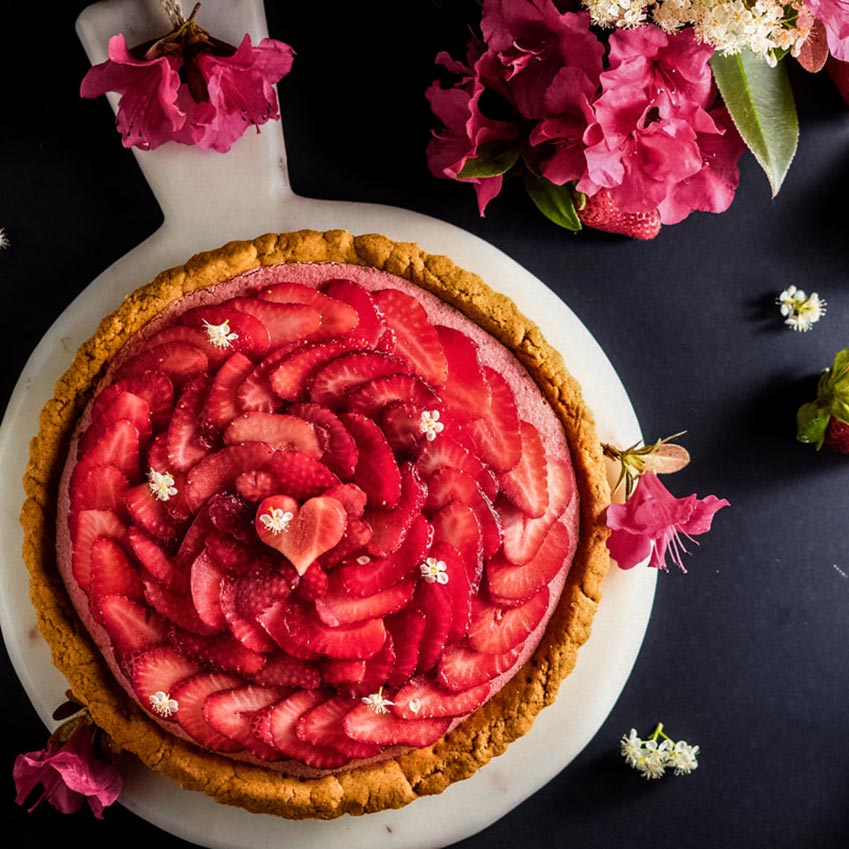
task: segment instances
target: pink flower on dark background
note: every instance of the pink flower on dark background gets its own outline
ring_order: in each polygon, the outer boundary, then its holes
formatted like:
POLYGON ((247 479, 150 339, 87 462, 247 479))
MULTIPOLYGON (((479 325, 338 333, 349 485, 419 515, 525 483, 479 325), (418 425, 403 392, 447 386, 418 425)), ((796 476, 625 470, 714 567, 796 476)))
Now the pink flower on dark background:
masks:
POLYGON ((30 807, 30 812, 44 799, 64 814, 76 812, 86 801, 96 818, 103 819, 103 809, 116 801, 122 789, 122 777, 117 767, 98 758, 93 739, 96 729, 86 719, 78 719, 61 726, 51 737, 46 749, 19 755, 14 763, 13 774, 17 792, 16 802, 23 805, 40 787, 41 791, 30 807))
POLYGON ((844 62, 849 62, 849 0, 807 0, 807 4, 814 17, 822 22, 826 31, 828 45, 830 53, 837 59, 844 62))
POLYGON ((264 39, 255 46, 247 34, 237 48, 214 38, 194 22, 197 6, 191 17, 166 36, 153 42, 129 49, 122 34, 109 40, 107 61, 92 67, 82 81, 80 93, 88 99, 113 91, 120 95, 116 120, 124 146, 150 150, 170 141, 226 152, 246 130, 280 118, 279 107, 274 85, 291 70, 294 54, 288 45, 272 39, 264 39))
POLYGON ((694 494, 683 498, 676 498, 664 486, 654 472, 645 472, 638 480, 636 488, 624 504, 611 504, 607 509, 607 525, 611 532, 607 544, 611 555, 620 568, 628 569, 646 561, 650 567, 667 570, 669 560, 685 573, 682 556, 686 551, 681 540, 682 535, 688 539, 709 531, 716 512, 730 503, 711 494, 702 500, 694 494))

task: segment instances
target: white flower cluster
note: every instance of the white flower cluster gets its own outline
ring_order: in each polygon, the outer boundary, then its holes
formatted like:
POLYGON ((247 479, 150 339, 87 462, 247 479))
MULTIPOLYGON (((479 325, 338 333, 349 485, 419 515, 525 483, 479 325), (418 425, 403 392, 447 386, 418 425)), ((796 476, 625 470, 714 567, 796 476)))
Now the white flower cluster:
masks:
POLYGON ((780 307, 781 315, 785 317, 785 325, 798 332, 806 332, 826 314, 826 301, 813 291, 810 295, 792 284, 779 294, 776 300, 780 307))
POLYGON ((801 0, 786 4, 780 0, 582 0, 594 24, 603 27, 636 27, 651 21, 667 33, 675 32, 692 25, 698 40, 714 47, 718 52, 728 55, 737 53, 746 48, 763 57, 771 64, 775 64, 780 54, 790 50, 795 56, 808 35, 813 22, 810 12, 801 0))
POLYGON ((652 735, 646 741, 639 737, 635 729, 631 729, 630 735, 621 737, 621 753, 627 764, 636 769, 647 779, 659 779, 665 774, 667 769, 672 769, 675 775, 690 774, 698 765, 699 746, 690 746, 686 741, 673 741, 664 733, 662 724, 658 724, 652 735))

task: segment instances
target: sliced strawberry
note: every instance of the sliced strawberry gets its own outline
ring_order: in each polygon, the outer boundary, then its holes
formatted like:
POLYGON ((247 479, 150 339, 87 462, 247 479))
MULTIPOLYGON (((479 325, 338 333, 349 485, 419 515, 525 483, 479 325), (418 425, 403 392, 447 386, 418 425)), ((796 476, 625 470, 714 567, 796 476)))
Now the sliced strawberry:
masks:
POLYGON ((493 558, 486 564, 486 577, 489 591, 494 601, 504 604, 513 604, 527 600, 543 586, 549 584, 560 571, 573 547, 570 533, 562 522, 555 522, 550 528, 536 553, 530 561, 520 566, 514 565, 502 555, 493 558))
POLYGON ((204 350, 214 349, 216 358, 220 359, 221 354, 231 355, 237 352, 255 361, 266 354, 271 344, 269 331, 259 319, 235 308, 231 300, 216 305, 212 304, 190 309, 182 314, 179 321, 183 324, 202 331, 205 338, 204 350))
POLYGON ((515 466, 500 476, 501 491, 524 513, 531 518, 540 518, 548 508, 547 466, 544 446, 538 430, 530 423, 523 420, 520 424, 521 450, 520 459, 515 466))
POLYGON ((350 759, 337 749, 326 746, 313 745, 300 739, 297 734, 297 726, 301 716, 328 698, 328 694, 318 690, 301 690, 282 700, 269 709, 268 725, 273 745, 285 755, 318 769, 332 769, 343 765, 350 759))
POLYGON ((439 682, 451 692, 463 692, 490 681, 500 675, 509 672, 517 664, 520 654, 520 646, 515 647, 502 654, 489 654, 478 651, 465 643, 456 643, 447 647, 445 652, 439 662, 437 676, 439 682))
POLYGON ((373 529, 373 534, 367 545, 368 552, 375 557, 383 558, 395 552, 403 543, 415 518, 424 506, 427 495, 427 489, 419 478, 414 467, 409 464, 400 468, 401 486, 401 493, 396 506, 388 509, 369 507, 363 517, 373 529))
POLYGON ((341 355, 349 352, 366 350, 368 346, 365 341, 354 337, 346 337, 325 342, 305 345, 290 352, 268 371, 268 381, 274 393, 282 399, 291 402, 308 400, 313 375, 328 363, 341 355))
POLYGON ((268 333, 271 348, 273 349, 285 344, 305 339, 318 329, 321 323, 321 314, 313 307, 305 304, 289 303, 282 303, 246 297, 240 297, 228 302, 240 312, 252 316, 264 325, 268 333))
POLYGON ((241 413, 238 394, 240 388, 244 381, 254 370, 254 363, 244 354, 237 352, 227 359, 221 366, 211 383, 200 418, 207 427, 221 429, 241 413))
POLYGON ((437 471, 446 467, 456 469, 465 473, 480 483, 486 467, 469 449, 456 439, 440 434, 435 440, 422 442, 420 452, 415 462, 416 469, 422 479, 426 481, 437 471))
POLYGON ((323 684, 334 687, 338 690, 342 686, 349 688, 363 681, 366 671, 366 660, 360 659, 322 658, 320 662, 320 676, 323 684))
POLYGON ((476 591, 480 584, 483 570, 483 536, 480 524, 474 509, 458 501, 452 501, 433 514, 430 520, 434 531, 434 544, 444 543, 456 550, 464 564, 470 586, 476 591))
POLYGON ((123 595, 103 595, 98 600, 97 619, 104 627, 111 641, 116 659, 123 666, 127 658, 158 645, 163 645, 168 641, 169 625, 163 617, 145 605, 123 595))
POLYGON ((98 394, 92 403, 91 418, 95 421, 119 394, 126 392, 139 396, 148 403, 153 429, 158 430, 167 423, 174 403, 174 387, 168 376, 158 369, 139 374, 135 374, 113 381, 98 394))
POLYGON ((138 478, 140 471, 140 450, 141 442, 139 432, 135 425, 127 419, 118 419, 105 426, 90 443, 87 449, 87 462, 92 465, 110 465, 116 467, 129 479, 138 478))
POLYGON ((484 373, 491 392, 491 402, 489 411, 486 415, 467 424, 467 430, 473 440, 479 457, 497 472, 504 473, 513 468, 519 461, 522 447, 518 411, 513 393, 503 376, 492 368, 484 367, 484 373))
POLYGON ((151 371, 159 371, 166 375, 175 387, 179 387, 192 378, 207 371, 209 363, 206 353, 194 344, 181 341, 172 341, 150 348, 146 348, 131 357, 118 368, 114 376, 115 381, 119 381, 125 377, 142 375, 151 371))
POLYGON ((278 651, 274 654, 269 656, 265 665, 262 670, 252 676, 252 680, 257 684, 265 687, 315 689, 321 685, 321 675, 316 665, 308 661, 278 651))
POLYGON ((315 601, 316 610, 322 622, 332 627, 349 624, 382 617, 398 611, 407 605, 414 593, 416 582, 415 576, 407 576, 391 586, 372 595, 366 596, 353 595, 346 589, 339 571, 334 571, 330 576, 326 593, 315 601))
POLYGON ((354 413, 343 413, 339 418, 354 440, 358 451, 358 458, 352 479, 367 495, 371 506, 382 509, 396 507, 402 494, 402 476, 391 449, 379 427, 370 418, 354 413))
POLYGON ((314 746, 325 747, 338 750, 344 755, 352 759, 373 757, 380 753, 381 747, 377 745, 355 741, 345 734, 343 727, 344 716, 358 703, 353 699, 342 695, 329 698, 302 714, 296 723, 296 733, 299 739, 314 746))
POLYGON ((391 634, 387 630, 387 636, 383 646, 375 655, 365 661, 365 667, 362 680, 356 685, 345 694, 360 697, 367 696, 385 686, 396 665, 396 655, 391 634))
POLYGON ((188 571, 193 561, 204 548, 208 537, 215 530, 209 517, 207 508, 203 505, 185 529, 183 537, 176 554, 176 560, 180 567, 188 571))
MULTIPOLYGON (((276 640, 281 627, 289 639, 284 642, 293 643, 318 654, 339 658, 366 659, 377 653, 385 642, 386 632, 381 619, 372 619, 348 625, 328 626, 301 604, 291 603, 281 610, 279 603, 261 615, 260 620, 276 640)), ((280 645, 286 651, 287 645, 280 645)))
POLYGON ((100 620, 100 600, 107 595, 120 595, 137 602, 144 602, 144 593, 138 569, 128 556, 123 546, 112 537, 100 537, 95 540, 91 547, 90 564, 91 587, 90 594, 90 606, 95 619, 100 620))
POLYGON ((279 450, 300 452, 319 457, 323 452, 314 424, 293 415, 259 412, 248 412, 240 415, 231 421, 224 431, 223 437, 225 444, 237 444, 249 441, 257 441, 264 442, 279 450))
POLYGON ((87 509, 78 511, 73 515, 71 528, 72 542, 72 572, 76 581, 86 593, 91 593, 91 549, 96 540, 101 537, 110 537, 120 541, 126 537, 126 527, 117 514, 111 510, 87 509))
POLYGON ((221 587, 223 579, 227 573, 211 555, 205 549, 196 557, 191 566, 190 585, 192 600, 199 617, 206 624, 218 631, 224 630, 228 625, 227 620, 221 605, 221 587))
POLYGON ((180 727, 197 742, 210 750, 228 753, 237 751, 244 746, 221 733, 206 720, 204 713, 205 701, 215 694, 241 686, 244 682, 238 676, 217 672, 197 674, 179 683, 169 695, 180 705, 175 715, 180 727))
POLYGON ((297 602, 292 601, 288 603, 281 601, 271 605, 256 616, 256 621, 264 631, 268 638, 288 655, 304 661, 317 661, 321 659, 321 652, 311 646, 307 626, 299 621, 309 615, 305 610, 292 615, 296 618, 294 628, 290 628, 287 619, 287 612, 296 606, 297 602))
POLYGON ((429 583, 427 591, 433 593, 442 593, 448 597, 451 614, 451 625, 445 642, 453 642, 465 636, 471 619, 472 603, 472 587, 470 583, 466 566, 456 549, 440 541, 434 541, 429 553, 429 557, 422 563, 422 578, 429 583), (431 570, 431 566, 438 571, 434 574, 431 570))
POLYGON ((345 407, 347 394, 353 389, 362 386, 383 375, 394 374, 403 371, 403 363, 384 353, 371 350, 364 350, 341 354, 323 365, 313 373, 309 390, 309 400, 337 412, 345 407))
POLYGON ((368 383, 353 389, 348 393, 347 407, 350 412, 362 414, 378 422, 385 408, 398 404, 403 404, 424 411, 435 412, 440 415, 441 401, 420 377, 407 374, 388 374, 376 378, 368 383))
POLYGON ((125 504, 129 515, 132 521, 155 539, 166 546, 172 545, 179 539, 180 531, 180 523, 173 519, 162 500, 155 496, 147 482, 128 487, 125 496, 125 504))
POLYGON ((238 474, 236 478, 234 484, 237 493, 244 499, 252 504, 256 504, 278 492, 279 488, 278 479, 273 472, 266 470, 252 470, 238 474))
POLYGON ((375 347, 385 332, 386 326, 383 316, 370 293, 356 283, 350 280, 339 278, 326 281, 319 287, 322 293, 352 307, 358 315, 358 321, 355 331, 357 335, 368 341, 370 347, 375 347))
POLYGON ((413 603, 414 607, 422 612, 425 618, 425 627, 419 645, 416 672, 423 673, 430 671, 438 661, 444 650, 452 629, 453 607, 451 596, 445 591, 445 587, 437 583, 428 583, 423 580, 418 584, 413 603))
POLYGON ((327 489, 324 494, 327 497, 333 498, 340 502, 343 506, 349 519, 359 519, 363 517, 367 502, 367 496, 365 492, 355 484, 347 483, 336 485, 327 489))
POLYGON ((402 611, 386 619, 387 632, 392 636, 395 658, 395 662, 387 681, 390 686, 398 687, 404 684, 415 672, 419 663, 419 651, 426 627, 426 619, 423 611, 414 607, 408 607, 402 611))
POLYGON ((248 545, 254 543, 256 539, 252 528, 253 522, 254 506, 248 501, 235 492, 220 492, 212 496, 207 503, 210 519, 214 527, 223 534, 231 536, 238 541, 248 545))
POLYGON ((271 606, 288 598, 296 584, 297 575, 291 567, 282 571, 263 565, 257 560, 253 569, 242 575, 230 574, 223 580, 221 588, 221 604, 231 632, 243 645, 257 652, 269 652, 275 647, 273 642, 258 621, 259 615, 271 606))
POLYGON ((171 642, 181 655, 195 661, 204 667, 211 667, 218 670, 249 677, 258 673, 265 665, 265 655, 250 650, 228 633, 207 636, 195 634, 177 627, 172 629, 170 636, 171 642))
POLYGON ((414 405, 399 402, 386 405, 379 413, 377 420, 391 448, 399 461, 413 459, 418 456, 420 444, 425 438, 422 428, 422 409, 414 405))
POLYGON ((345 562, 336 572, 348 593, 361 597, 370 596, 387 589, 417 570, 420 563, 424 561, 431 542, 432 530, 428 522, 419 514, 412 521, 408 532, 399 548, 393 553, 381 558, 374 558, 364 555, 345 562))
POLYGON ((207 356, 211 369, 217 367, 233 351, 226 346, 221 347, 211 344, 209 334, 199 326, 187 326, 183 324, 175 324, 156 331, 145 339, 144 348, 153 348, 159 345, 176 341, 191 344, 204 351, 207 356))
POLYGON ((268 378, 269 372, 292 351, 300 346, 296 343, 290 343, 271 352, 262 359, 241 383, 236 392, 236 401, 239 408, 245 412, 253 411, 270 412, 277 412, 282 406, 282 400, 273 390, 268 378))
POLYGON ((101 411, 97 418, 93 419, 80 440, 80 454, 84 455, 88 453, 101 436, 105 434, 113 423, 120 421, 129 421, 135 428, 138 434, 140 445, 146 443, 151 435, 151 416, 149 403, 142 397, 130 392, 122 391, 113 398, 101 411))
POLYGON ((211 627, 200 619, 194 607, 190 596, 175 594, 167 589, 152 578, 147 576, 142 576, 145 597, 148 604, 169 621, 188 631, 201 635, 208 635, 215 633, 215 629, 211 627))
POLYGON ((338 477, 319 459, 313 454, 296 451, 278 451, 271 459, 267 469, 276 477, 278 487, 277 492, 287 494, 299 501, 305 501, 321 494, 326 490, 337 485, 340 481, 338 477))
POLYGON ((325 433, 327 439, 322 460, 327 467, 343 481, 348 481, 353 474, 358 458, 358 448, 352 437, 335 413, 317 404, 306 403, 293 405, 289 408, 288 412, 314 424, 317 428, 325 433))
POLYGON ((644 240, 652 239, 660 232, 661 226, 660 214, 657 209, 634 212, 623 212, 610 192, 604 188, 594 194, 586 197, 586 204, 579 212, 581 223, 586 226, 603 231, 627 236, 632 238, 644 240))
POLYGON ((501 496, 496 500, 496 508, 502 520, 504 539, 503 549, 506 559, 517 565, 522 565, 530 561, 535 555, 552 524, 561 516, 575 495, 575 486, 572 471, 567 462, 549 457, 547 480, 549 499, 548 508, 540 518, 530 518, 526 516, 505 497, 501 496))
POLYGON ((403 359, 411 369, 433 387, 442 387, 448 378, 448 363, 445 352, 436 329, 430 321, 426 311, 419 301, 410 295, 395 289, 385 289, 373 293, 373 297, 390 327, 396 332, 396 355, 403 359))
POLYGON ((275 644, 258 620, 261 609, 256 612, 246 609, 240 602, 240 594, 239 579, 228 576, 221 582, 220 602, 227 624, 228 630, 236 640, 250 650, 258 652, 269 652, 274 650, 275 644))
POLYGON ((440 395, 450 415, 460 421, 471 421, 487 414, 490 406, 490 389, 478 358, 478 349, 476 343, 461 331, 441 325, 435 328, 448 361, 448 374, 446 380, 440 389, 440 395))
POLYGON ((247 685, 238 680, 231 688, 223 688, 208 695, 202 707, 202 713, 205 721, 220 734, 241 748, 251 748, 253 735, 253 718, 257 712, 269 707, 277 702, 284 693, 278 688, 247 685))
POLYGON ((205 458, 194 466, 187 474, 185 497, 190 508, 195 514, 215 493, 234 489, 236 480, 242 472, 261 469, 269 463, 274 453, 274 448, 260 442, 250 442, 243 445, 235 445, 227 446, 220 451, 205 458))
POLYGON ((160 692, 170 696, 180 684, 201 671, 195 663, 183 657, 170 645, 163 645, 150 648, 140 652, 132 659, 132 686, 139 702, 156 717, 176 722, 179 702, 175 711, 168 714, 155 710, 155 702, 150 698, 160 692))
POLYGON ((478 651, 490 654, 501 655, 524 643, 542 621, 548 608, 549 600, 549 591, 547 586, 543 586, 535 595, 519 606, 506 608, 496 604, 486 602, 478 598, 473 603, 472 620, 469 631, 469 640, 471 647, 478 651))
POLYGON ((401 745, 422 748, 436 743, 446 732, 452 720, 448 718, 404 719, 392 712, 380 713, 365 704, 359 704, 346 715, 343 721, 344 733, 354 740, 383 747, 401 745))
POLYGON ((328 575, 317 560, 309 566, 300 578, 297 588, 298 597, 306 601, 314 602, 324 597, 327 591, 329 582, 328 575))
POLYGON ((285 282, 262 288, 258 293, 259 299, 285 303, 303 303, 315 308, 321 314, 321 326, 311 334, 311 340, 324 340, 348 334, 356 328, 360 319, 359 313, 350 305, 336 298, 330 297, 315 289, 301 284, 285 282))
POLYGON ((129 484, 127 478, 121 470, 112 465, 100 465, 85 457, 74 466, 69 485, 70 511, 75 512, 91 509, 100 510, 110 510, 120 515, 125 515, 124 497, 129 484))
POLYGON ((145 570, 158 581, 171 590, 180 593, 186 592, 189 587, 189 575, 182 567, 175 558, 170 555, 156 539, 140 527, 134 526, 128 529, 127 540, 132 551, 145 570))
POLYGON ((467 715, 482 705, 491 693, 491 684, 486 682, 464 691, 451 692, 434 681, 417 676, 403 686, 394 696, 394 712, 403 719, 421 719, 437 717, 459 717, 467 715))
POLYGON ((340 563, 353 556, 359 556, 365 554, 365 548, 369 543, 373 535, 373 531, 370 525, 364 520, 349 518, 342 538, 338 544, 320 557, 320 563, 325 570, 333 569, 340 563))
POLYGON ((201 423, 201 417, 206 401, 209 384, 208 378, 203 375, 188 382, 184 387, 175 405, 172 418, 166 434, 166 451, 168 463, 164 468, 184 472, 202 459, 209 452, 210 446, 201 423))

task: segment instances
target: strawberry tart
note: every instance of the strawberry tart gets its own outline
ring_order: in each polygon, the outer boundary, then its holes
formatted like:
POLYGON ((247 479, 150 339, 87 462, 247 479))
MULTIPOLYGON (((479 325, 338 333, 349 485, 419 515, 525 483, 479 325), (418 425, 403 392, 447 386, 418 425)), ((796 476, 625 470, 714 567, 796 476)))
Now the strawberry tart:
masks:
POLYGON ((305 231, 230 244, 192 259, 132 293, 79 351, 42 413, 25 481, 25 555, 40 626, 73 692, 115 744, 188 789, 205 791, 220 802, 295 819, 326 818, 400 807, 469 776, 526 731, 569 672, 589 632, 607 565, 603 513, 610 496, 591 414, 558 355, 511 302, 447 259, 376 235, 305 231))

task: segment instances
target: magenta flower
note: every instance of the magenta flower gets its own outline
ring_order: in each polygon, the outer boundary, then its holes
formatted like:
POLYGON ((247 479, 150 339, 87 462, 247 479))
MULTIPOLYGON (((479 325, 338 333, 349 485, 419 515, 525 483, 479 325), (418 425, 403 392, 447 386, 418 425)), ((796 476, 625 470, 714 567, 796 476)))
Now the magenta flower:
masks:
POLYGON ((120 794, 122 786, 121 774, 115 765, 97 759, 93 739, 94 727, 84 718, 64 724, 51 737, 46 749, 19 755, 14 763, 13 774, 17 792, 16 801, 22 805, 40 785, 43 790, 28 810, 32 811, 41 801, 46 800, 62 813, 75 813, 86 801, 96 818, 103 819, 103 809, 115 802, 120 794))
POLYGON ((82 81, 80 92, 82 97, 93 98, 111 91, 120 94, 116 121, 125 146, 151 150, 169 141, 225 152, 251 126, 257 127, 280 116, 274 84, 291 71, 294 53, 288 45, 272 39, 264 39, 254 47, 248 34, 237 48, 212 37, 194 22, 197 6, 192 16, 171 33, 151 43, 128 49, 123 35, 117 35, 109 40, 108 60, 91 68, 82 81))
POLYGON ((837 59, 845 62, 849 61, 849 0, 808 0, 807 4, 814 17, 822 22, 826 31, 828 47, 831 54, 837 59))
POLYGON ((607 525, 611 532, 607 544, 610 553, 621 569, 628 569, 647 561, 649 566, 667 571, 667 558, 685 573, 682 557, 686 550, 681 540, 682 535, 689 540, 710 530, 714 514, 729 503, 712 495, 700 500, 695 494, 682 498, 675 498, 664 486, 654 472, 646 472, 639 479, 634 491, 624 504, 610 504, 607 509, 607 525))

